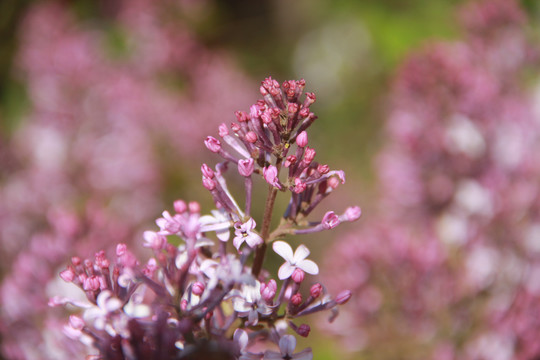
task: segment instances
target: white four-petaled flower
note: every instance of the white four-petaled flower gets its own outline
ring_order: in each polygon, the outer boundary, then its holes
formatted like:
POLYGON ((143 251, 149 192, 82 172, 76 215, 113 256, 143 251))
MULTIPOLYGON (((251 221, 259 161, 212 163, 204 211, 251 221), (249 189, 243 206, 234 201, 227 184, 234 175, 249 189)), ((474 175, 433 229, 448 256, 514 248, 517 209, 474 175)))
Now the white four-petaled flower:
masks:
POLYGON ((318 274, 319 270, 317 265, 315 262, 306 259, 310 252, 308 248, 303 244, 299 245, 294 254, 290 245, 283 241, 275 241, 273 244, 273 250, 287 261, 279 268, 278 275, 280 280, 288 279, 291 276, 295 269, 300 269, 312 275, 318 274))

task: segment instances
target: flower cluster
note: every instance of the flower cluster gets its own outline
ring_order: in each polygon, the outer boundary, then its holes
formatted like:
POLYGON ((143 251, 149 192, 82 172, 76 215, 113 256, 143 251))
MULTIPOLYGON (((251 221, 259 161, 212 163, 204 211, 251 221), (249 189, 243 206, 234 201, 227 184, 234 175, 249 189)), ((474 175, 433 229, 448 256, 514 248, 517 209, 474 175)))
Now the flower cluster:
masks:
POLYGON ((349 301, 352 292, 344 290, 332 298, 321 284, 307 280, 306 274, 315 275, 320 271, 317 264, 308 258, 310 251, 304 244, 294 250, 283 240, 285 235, 310 233, 335 228, 340 222, 357 220, 361 214, 360 207, 348 207, 341 216, 329 210, 320 221, 310 222, 306 219, 313 209, 345 179, 343 171, 331 171, 328 166, 314 162, 315 150, 309 147, 306 131, 316 118, 309 108, 316 96, 308 92, 302 100, 305 81, 285 81, 281 87, 274 79, 266 78, 259 89, 264 98, 252 106, 249 112, 236 112, 237 122, 219 125, 219 139, 208 135, 204 143, 210 151, 224 159, 213 168, 204 163, 201 168, 203 185, 212 195, 216 208, 208 215, 202 215, 198 202, 175 201, 174 212, 164 211, 156 223, 160 230, 144 232, 144 246, 152 250, 154 256, 142 265, 123 243, 117 246, 115 261, 110 261, 103 252, 98 252, 93 259, 82 260, 76 256, 60 275, 63 280, 76 285, 84 291, 87 300, 82 302, 62 297, 51 298, 50 305, 71 304, 84 310, 82 316, 72 315, 64 330, 67 335, 97 349, 100 359, 198 359, 205 358, 242 359, 312 359, 311 349, 295 353, 296 339, 287 333, 287 329, 306 338, 311 330, 308 324, 298 322, 301 317, 325 310, 332 310, 332 320, 337 314, 337 306, 349 301), (251 216, 251 205, 255 198, 253 178, 258 176, 266 181, 267 194, 262 219, 258 222, 251 216), (245 204, 241 207, 228 188, 225 176, 228 171, 237 172, 245 181, 245 204), (285 260, 274 279, 264 264, 265 254, 269 244, 285 260), (289 204, 279 224, 272 229, 272 219, 276 197, 279 192, 291 194, 289 204), (256 343, 262 341, 274 342, 280 351, 266 350, 256 343))
POLYGON ((534 359, 540 354, 540 324, 536 315, 540 310, 540 288, 538 280, 540 232, 540 165, 537 154, 540 149, 540 127, 532 96, 521 81, 531 69, 534 52, 525 35, 525 17, 515 1, 480 1, 468 5, 464 14, 469 37, 459 42, 433 44, 421 53, 413 56, 402 68, 395 83, 388 123, 389 141, 379 158, 379 176, 382 192, 380 199, 382 210, 365 228, 346 237, 334 254, 349 264, 345 272, 358 274, 341 278, 358 293, 349 309, 354 312, 338 328, 357 328, 345 334, 350 344, 383 354, 380 358, 467 359, 534 359))

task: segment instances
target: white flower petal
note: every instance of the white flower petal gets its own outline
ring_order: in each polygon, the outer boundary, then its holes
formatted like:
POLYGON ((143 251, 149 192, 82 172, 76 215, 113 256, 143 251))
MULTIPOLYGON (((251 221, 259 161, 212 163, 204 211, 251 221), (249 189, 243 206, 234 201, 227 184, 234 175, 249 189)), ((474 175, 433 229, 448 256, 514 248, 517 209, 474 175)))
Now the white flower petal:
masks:
POLYGON ((319 269, 316 263, 310 260, 304 260, 297 264, 297 267, 301 269, 307 273, 313 275, 315 275, 319 273, 319 269))
POLYGON ((287 262, 292 263, 294 258, 293 256, 293 252, 291 246, 287 243, 283 241, 275 241, 273 244, 273 250, 279 255, 284 258, 287 262))
POLYGON ((294 271, 296 267, 286 262, 279 268, 278 275, 278 277, 281 281, 290 277, 294 271))
POLYGON ((249 339, 247 332, 242 329, 236 329, 234 333, 233 339, 239 346, 241 351, 242 351, 247 347, 249 339))
POLYGON ((298 263, 307 258, 307 257, 310 253, 310 251, 305 245, 301 244, 302 245, 299 245, 294 254, 294 263, 298 264, 298 263))
POLYGON ((296 346, 296 339, 294 336, 290 335, 283 335, 279 341, 279 347, 281 352, 284 357, 288 355, 289 356, 291 356, 294 352, 294 350, 296 346))

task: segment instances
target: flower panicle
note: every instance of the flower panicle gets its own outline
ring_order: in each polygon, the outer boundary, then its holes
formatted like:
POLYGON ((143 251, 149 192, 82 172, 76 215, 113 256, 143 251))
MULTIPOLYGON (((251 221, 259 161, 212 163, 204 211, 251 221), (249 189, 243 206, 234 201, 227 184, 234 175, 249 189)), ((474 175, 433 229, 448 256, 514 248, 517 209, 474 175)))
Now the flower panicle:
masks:
POLYGON ((164 211, 156 223, 160 230, 143 232, 144 246, 152 250, 154 256, 143 266, 123 243, 116 247, 116 258, 109 260, 104 251, 97 252, 93 259, 74 258, 60 276, 64 281, 77 285, 86 295, 87 303, 58 297, 51 299, 50 305, 72 304, 82 309, 82 316, 75 315, 65 327, 65 334, 97 349, 104 359, 112 356, 103 349, 115 352, 114 359, 140 359, 165 355, 170 358, 203 357, 209 351, 221 354, 227 359, 313 359, 310 348, 294 353, 296 339, 288 331, 306 338, 311 330, 308 324, 297 322, 299 318, 316 312, 336 309, 347 301, 351 294, 348 289, 332 298, 322 284, 312 281, 310 277, 319 274, 319 265, 307 258, 310 252, 307 246, 301 244, 294 252, 288 243, 277 239, 287 234, 302 234, 331 229, 345 221, 354 221, 360 217, 360 207, 350 207, 340 216, 329 210, 320 222, 309 222, 305 219, 313 209, 341 183, 345 182, 344 171, 331 171, 327 165, 317 164, 314 160, 316 151, 308 146, 307 130, 316 117, 309 109, 316 99, 313 93, 304 93, 305 80, 287 81, 280 85, 270 77, 263 81, 260 89, 263 99, 252 105, 249 112, 236 112, 237 121, 228 127, 223 124, 218 127, 220 140, 210 136, 205 139, 206 148, 222 157, 222 161, 213 168, 205 163, 201 167, 203 185, 211 194, 216 206, 209 215, 201 215, 200 204, 176 200, 173 212, 164 211), (256 174, 269 183, 263 218, 255 220, 251 215, 251 203, 255 201, 252 178, 256 174), (225 177, 229 168, 235 169, 244 180, 246 203, 242 207, 229 190, 225 177), (291 199, 280 224, 274 229, 270 229, 275 197, 280 192, 289 192, 291 199), (273 250, 285 260, 274 278, 264 262, 265 251, 271 242, 273 250), (275 342, 281 351, 251 352, 251 345, 261 341, 275 342), (280 171, 288 169, 286 178, 280 179, 280 171))

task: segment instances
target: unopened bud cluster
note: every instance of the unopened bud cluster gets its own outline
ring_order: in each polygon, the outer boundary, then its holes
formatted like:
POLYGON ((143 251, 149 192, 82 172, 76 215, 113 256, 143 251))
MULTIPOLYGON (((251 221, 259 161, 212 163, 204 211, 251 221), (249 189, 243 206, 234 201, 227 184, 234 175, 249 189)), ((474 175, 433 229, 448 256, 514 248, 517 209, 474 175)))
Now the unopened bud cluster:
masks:
POLYGON ((337 315, 337 306, 346 303, 352 294, 346 289, 334 297, 326 293, 324 286, 308 277, 319 273, 318 265, 308 258, 310 251, 303 243, 294 250, 283 239, 284 235, 305 234, 334 228, 342 222, 356 220, 362 215, 359 207, 348 207, 341 216, 330 210, 318 221, 307 221, 306 216, 345 179, 344 171, 331 171, 329 166, 315 162, 316 151, 308 145, 307 130, 317 117, 309 110, 315 99, 314 93, 303 94, 305 81, 286 81, 280 86, 277 81, 267 77, 259 90, 264 98, 252 105, 249 112, 237 111, 235 123, 219 125, 219 139, 209 135, 204 142, 208 149, 223 159, 212 168, 206 164, 201 165, 202 183, 212 196, 217 208, 203 216, 198 202, 175 201, 173 213, 166 211, 155 221, 160 230, 144 232, 144 246, 152 250, 154 256, 143 265, 122 243, 117 246, 115 259, 110 261, 102 250, 92 259, 82 260, 76 256, 60 275, 63 280, 78 285, 87 296, 86 303, 56 296, 49 301, 51 305, 73 304, 83 310, 82 316, 72 315, 64 333, 98 350, 98 359, 198 359, 207 358, 240 359, 312 359, 311 348, 295 353, 296 339, 287 331, 307 338, 311 328, 299 318, 324 310, 332 310, 331 320, 337 315), (228 171, 238 172, 245 181, 245 204, 239 204, 228 188, 225 176, 228 171), (276 195, 281 192, 290 195, 289 204, 278 227, 270 229, 276 195), (284 259, 275 279, 263 263, 268 245, 284 259), (253 181, 257 175, 268 183, 266 196, 256 198, 253 181), (264 216, 256 221, 251 215, 252 200, 264 205, 264 216), (279 348, 279 352, 251 346, 260 341, 275 343, 279 348))

